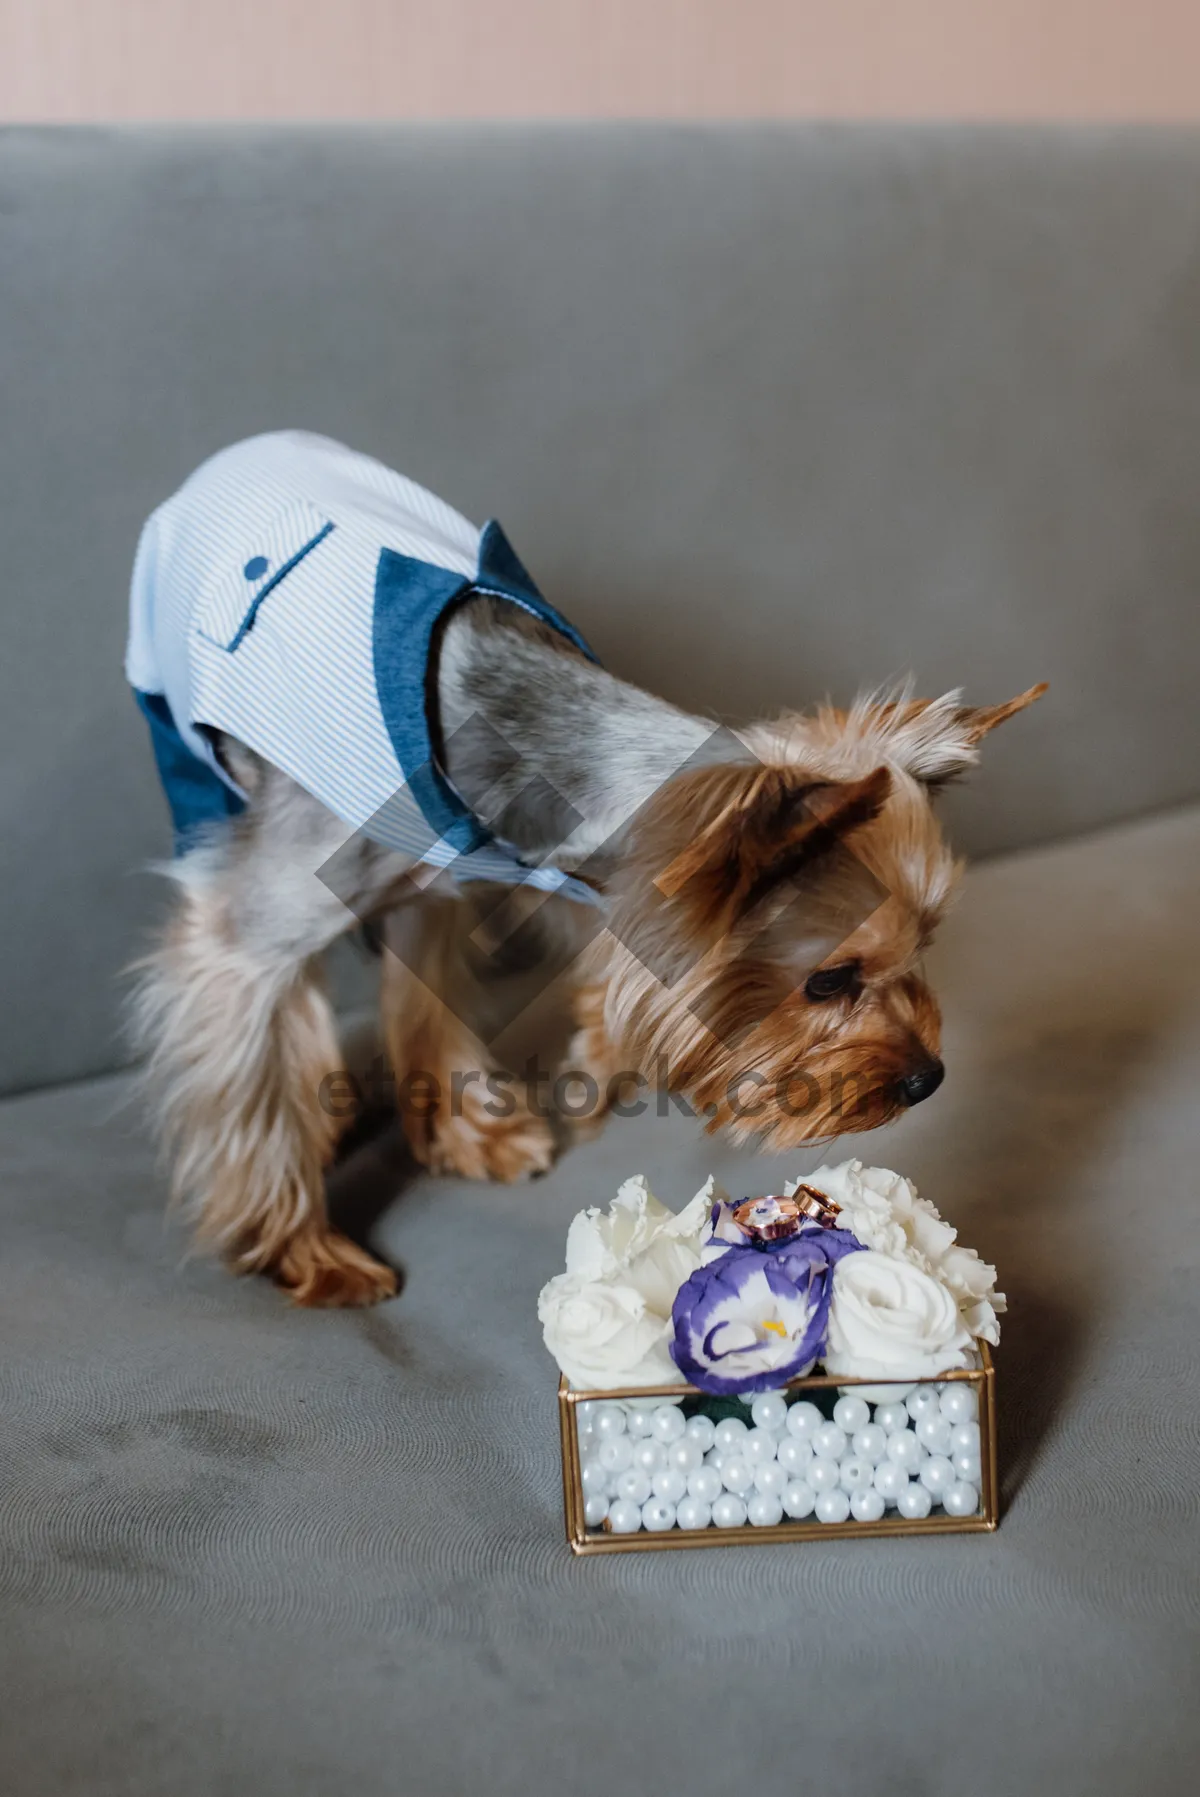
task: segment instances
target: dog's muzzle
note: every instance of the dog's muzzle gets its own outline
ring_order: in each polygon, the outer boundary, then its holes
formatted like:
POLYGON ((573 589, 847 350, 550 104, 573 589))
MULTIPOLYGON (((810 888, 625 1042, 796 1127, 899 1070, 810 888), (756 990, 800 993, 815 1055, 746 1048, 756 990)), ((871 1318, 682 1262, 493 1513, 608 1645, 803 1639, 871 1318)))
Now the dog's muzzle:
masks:
POLYGON ((896 1091, 900 1102, 907 1106, 914 1106, 931 1096, 941 1084, 944 1078, 944 1067, 940 1060, 934 1060, 897 1081, 896 1091))

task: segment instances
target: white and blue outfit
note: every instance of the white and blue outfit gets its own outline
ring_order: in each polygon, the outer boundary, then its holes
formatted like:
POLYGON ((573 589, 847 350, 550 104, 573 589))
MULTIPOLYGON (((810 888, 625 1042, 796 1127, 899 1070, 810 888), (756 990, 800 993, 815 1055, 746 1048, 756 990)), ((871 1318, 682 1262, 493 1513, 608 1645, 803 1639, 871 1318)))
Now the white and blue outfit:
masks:
POLYGON ((496 521, 479 530, 433 494, 368 457, 314 434, 287 432, 255 437, 216 454, 152 515, 142 531, 133 572, 126 674, 148 721, 180 848, 197 830, 241 811, 246 798, 214 753, 212 732, 227 732, 287 774, 348 825, 415 862, 450 868, 455 878, 485 878, 595 896, 558 870, 524 868, 467 807, 438 764, 431 729, 430 645, 445 613, 470 593, 498 595, 542 620, 594 661, 585 640, 540 595, 496 521))

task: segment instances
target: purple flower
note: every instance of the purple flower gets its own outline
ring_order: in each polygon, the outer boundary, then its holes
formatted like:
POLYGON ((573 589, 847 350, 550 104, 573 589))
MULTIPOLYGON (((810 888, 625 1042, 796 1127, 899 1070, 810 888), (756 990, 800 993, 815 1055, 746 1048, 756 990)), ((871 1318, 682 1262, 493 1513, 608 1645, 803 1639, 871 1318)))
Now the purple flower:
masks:
POLYGON ((848 1253, 862 1250, 864 1245, 847 1229, 807 1224, 799 1236, 770 1246, 767 1251, 784 1257, 798 1244, 806 1247, 813 1242, 822 1250, 831 1266, 848 1253))
POLYGON ((835 1260, 861 1246, 847 1231, 816 1229, 765 1246, 734 1246, 693 1273, 677 1293, 672 1310, 674 1338, 669 1348, 673 1359, 689 1382, 714 1396, 773 1389, 809 1371, 824 1349, 835 1260))
POLYGON ((707 1227, 702 1236, 702 1255, 711 1261, 729 1247, 744 1248, 748 1246, 748 1238, 733 1219, 733 1204, 723 1200, 716 1200, 712 1206, 707 1227))

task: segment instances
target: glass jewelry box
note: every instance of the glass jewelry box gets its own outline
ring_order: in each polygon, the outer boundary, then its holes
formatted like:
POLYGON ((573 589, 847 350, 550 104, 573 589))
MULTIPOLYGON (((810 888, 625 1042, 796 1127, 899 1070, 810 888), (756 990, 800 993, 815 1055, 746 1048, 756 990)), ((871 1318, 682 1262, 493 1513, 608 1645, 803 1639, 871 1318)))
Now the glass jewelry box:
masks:
POLYGON ((998 1524, 995 1370, 988 1344, 979 1342, 980 1366, 903 1384, 820 1374, 796 1378, 780 1391, 742 1397, 713 1397, 691 1386, 577 1392, 562 1378, 558 1391, 566 1534, 573 1554, 793 1542, 837 1538, 992 1531, 998 1524))

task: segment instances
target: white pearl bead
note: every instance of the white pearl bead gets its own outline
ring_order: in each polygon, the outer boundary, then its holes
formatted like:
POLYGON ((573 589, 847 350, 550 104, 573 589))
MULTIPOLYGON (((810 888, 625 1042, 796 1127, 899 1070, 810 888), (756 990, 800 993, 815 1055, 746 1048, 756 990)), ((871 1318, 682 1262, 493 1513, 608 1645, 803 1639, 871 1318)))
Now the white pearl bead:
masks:
POLYGON ((703 1454, 700 1446, 694 1439, 685 1436, 669 1445, 666 1451, 667 1464, 676 1467, 688 1475, 699 1467, 703 1462, 703 1454))
POLYGON ((855 1457, 849 1457, 840 1462, 839 1483, 841 1488, 849 1492, 864 1491, 873 1486, 874 1467, 869 1461, 855 1457))
POLYGON ((634 1456, 634 1446, 626 1434, 601 1437, 595 1458, 610 1475, 616 1475, 632 1465, 634 1456))
POLYGON ((605 1495, 592 1495, 585 1499, 584 1511, 585 1523, 588 1528, 599 1528, 604 1521, 608 1513, 609 1501, 605 1495))
POLYGON ((739 1458, 729 1458, 722 1464, 721 1477, 725 1489, 739 1495, 748 1491, 753 1483, 754 1474, 753 1469, 748 1462, 739 1458))
POLYGON ((644 1438, 633 1442, 632 1453, 633 1463, 651 1477, 666 1464, 666 1456, 664 1446, 652 1438, 644 1438))
POLYGON ((714 1467, 702 1466, 690 1475, 688 1481, 688 1494, 699 1502, 710 1505, 722 1494, 723 1486, 720 1474, 714 1467))
POLYGON ((634 1439, 644 1438, 652 1433, 654 1416, 655 1412, 653 1408, 642 1406, 633 1406, 627 1412, 627 1433, 634 1439))
POLYGON ((816 1430, 812 1437, 812 1446, 814 1454, 821 1458, 839 1460, 846 1449, 847 1438, 843 1429, 835 1423, 826 1423, 816 1430))
POLYGON ((679 1527, 684 1530, 701 1530, 709 1526, 712 1515, 710 1502, 688 1495, 678 1503, 676 1510, 676 1520, 679 1527))
POLYGON ((792 1477, 803 1476, 812 1459, 811 1449, 807 1443, 786 1435, 777 1448, 777 1461, 792 1477))
POLYGON ((960 1481, 953 1484, 942 1496, 941 1501, 946 1514, 958 1517, 964 1517, 976 1514, 979 1508, 979 1496, 976 1487, 968 1482, 960 1481))
POLYGON ((696 1443, 703 1455, 712 1447, 715 1431, 715 1425, 709 1417, 704 1415, 696 1415, 687 1420, 685 1427, 685 1436, 696 1443))
POLYGON ((981 1450, 981 1433, 978 1423, 966 1422, 953 1427, 951 1437, 951 1452, 972 1452, 978 1454, 981 1450))
POLYGON ((918 1482, 912 1480, 900 1492, 897 1501, 899 1514, 907 1519, 918 1520, 928 1516, 932 1508, 932 1498, 928 1490, 918 1482))
POLYGON ((952 1462, 945 1455, 936 1455, 924 1461, 919 1470, 918 1476, 921 1483, 932 1496, 939 1498, 957 1482, 952 1462))
POLYGON ((777 1392, 764 1392, 756 1395, 751 1405, 751 1416, 754 1424, 763 1429, 777 1433, 785 1427, 787 1413, 787 1404, 783 1396, 777 1392))
POLYGON ((838 1487, 840 1475, 839 1463, 830 1459, 813 1458, 805 1474, 805 1478, 814 1491, 819 1493, 838 1487))
POLYGON ((598 1437, 603 1438, 626 1433, 627 1414, 621 1405, 613 1403, 599 1403, 596 1407, 590 1423, 598 1437))
POLYGON ((597 1459, 592 1458, 584 1463, 581 1470, 581 1482, 585 1495, 601 1495, 607 1493, 610 1475, 597 1459))
POLYGON ((856 1431, 853 1437, 852 1444, 855 1455, 870 1462, 874 1465, 885 1457, 888 1437, 883 1427, 876 1423, 869 1423, 856 1431))
POLYGON ((892 1434, 889 1438, 887 1448, 887 1456, 890 1461, 910 1472, 915 1471, 921 1460, 922 1454, 920 1444, 914 1434, 910 1432, 892 1434))
POLYGON ((790 1406, 787 1413, 786 1424, 789 1434, 800 1440, 810 1440, 817 1429, 824 1425, 825 1419, 822 1413, 815 1404, 802 1400, 790 1406))
POLYGON ((745 1423, 741 1419, 732 1417, 724 1419, 716 1425, 714 1436, 714 1445, 718 1451, 725 1453, 739 1447, 749 1432, 745 1423))
POLYGON ((747 1513, 750 1524, 759 1527, 770 1527, 782 1522, 783 1512, 780 1496, 757 1491, 749 1499, 747 1506, 747 1513))
POLYGON ((642 1509, 630 1500, 616 1499, 609 1508, 607 1521, 613 1533, 621 1534, 637 1532, 642 1527, 642 1509))
POLYGON ((737 1457, 733 1455, 728 1456, 720 1450, 715 1447, 705 1455, 704 1464, 712 1467, 719 1471, 727 1457, 737 1457))
POLYGON ((590 1426, 592 1420, 597 1407, 594 1401, 584 1399, 576 1404, 575 1411, 581 1429, 585 1426, 590 1426))
POLYGON ((826 1524, 834 1524, 844 1522, 850 1515, 850 1499, 846 1492, 838 1488, 822 1492, 816 1498, 815 1513, 819 1521, 826 1524))
POLYGON ((868 1404, 858 1396, 847 1394, 837 1400, 833 1408, 833 1419, 848 1435, 852 1435, 870 1422, 870 1410, 868 1404))
POLYGON ((712 1521, 719 1528, 732 1528, 741 1526, 746 1522, 747 1514, 746 1506, 740 1497, 730 1492, 725 1492, 712 1504, 712 1521))
POLYGON ((686 1424, 679 1408, 671 1403, 660 1407, 655 1412, 653 1422, 653 1433, 656 1439, 665 1444, 670 1444, 684 1435, 686 1424))
POLYGON ((961 1481, 978 1486, 981 1481, 981 1460, 978 1454, 966 1452, 954 1452, 951 1457, 957 1478, 961 1481))
POLYGON ((977 1412, 976 1395, 971 1385, 964 1382, 954 1382, 946 1386, 940 1394, 939 1405, 941 1415, 953 1425, 975 1420, 977 1412))
POLYGON ((812 1514, 815 1507, 816 1494, 806 1480, 792 1480, 787 1485, 782 1495, 782 1505, 787 1515, 794 1519, 802 1519, 812 1514))
POLYGON ((932 1385, 926 1384, 916 1386, 904 1402, 910 1418, 915 1422, 932 1410, 937 1411, 939 1407, 938 1393, 932 1385))
POLYGON ((687 1475, 680 1469, 668 1466, 655 1473, 652 1483, 653 1495, 675 1505, 687 1493, 687 1475))
POLYGON ((760 1427, 754 1427, 747 1435, 740 1444, 738 1449, 739 1457, 746 1459, 751 1465, 755 1466, 773 1461, 776 1457, 778 1443, 777 1438, 772 1432, 760 1427))
POLYGON ((650 1497, 652 1490, 651 1481, 643 1471, 635 1467, 629 1467, 618 1475, 613 1484, 613 1491, 616 1498, 632 1501, 640 1506, 650 1497))
POLYGON ((889 1503, 896 1503, 900 1493, 908 1484, 908 1474, 905 1468, 888 1459, 884 1459, 875 1469, 873 1481, 874 1489, 889 1503))
POLYGON ((759 1465, 755 1470, 755 1487, 760 1493, 779 1497, 789 1481, 788 1472, 774 1460, 759 1465))
POLYGON ((951 1447, 952 1426, 937 1410, 924 1415, 918 1420, 915 1431, 919 1441, 931 1454, 946 1455, 951 1447))
POLYGON ((861 1489, 850 1492, 850 1507, 852 1516, 859 1521, 872 1523, 881 1520, 885 1512, 885 1501, 882 1495, 874 1489, 861 1489))
POLYGON ((877 1406, 874 1419, 876 1424, 884 1429, 888 1435, 908 1430, 911 1421, 904 1403, 894 1402, 877 1406))
POLYGON ((676 1508, 674 1503, 652 1495, 643 1505, 641 1511, 641 1521, 644 1528, 652 1532, 664 1532, 674 1527, 676 1520, 676 1508))

